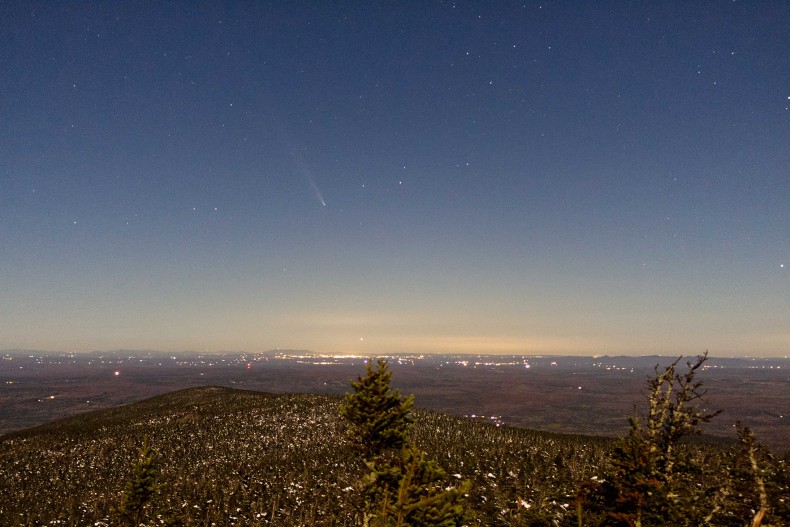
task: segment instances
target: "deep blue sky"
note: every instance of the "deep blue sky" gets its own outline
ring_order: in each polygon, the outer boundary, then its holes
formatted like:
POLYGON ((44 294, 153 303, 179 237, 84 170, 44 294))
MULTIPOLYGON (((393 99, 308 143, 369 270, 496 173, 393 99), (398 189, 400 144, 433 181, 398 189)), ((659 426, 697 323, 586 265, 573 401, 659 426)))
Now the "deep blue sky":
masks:
POLYGON ((0 7, 0 347, 77 351, 122 348, 259 351, 278 347, 357 353, 430 352, 637 354, 787 355, 790 350, 790 5, 786 2, 284 2, 4 2, 0 7))

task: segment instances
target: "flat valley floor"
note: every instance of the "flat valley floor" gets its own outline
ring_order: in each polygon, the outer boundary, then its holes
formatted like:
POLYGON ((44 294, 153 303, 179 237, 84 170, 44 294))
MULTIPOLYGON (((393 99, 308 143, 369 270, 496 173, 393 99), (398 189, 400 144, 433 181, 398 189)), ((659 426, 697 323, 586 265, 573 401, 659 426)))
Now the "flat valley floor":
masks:
MULTIPOLYGON (((605 359, 535 358, 518 364, 481 357, 461 359, 456 357, 425 360, 390 360, 394 386, 404 394, 413 394, 419 407, 491 422, 495 425, 508 425, 547 431, 582 434, 616 436, 627 433, 627 417, 645 409, 644 391, 647 378, 654 372, 649 359, 609 358, 605 359)), ((216 357, 126 356, 105 357, 5 355, 0 363, 0 434, 30 427, 75 414, 120 405, 188 387, 215 385, 275 393, 298 392, 342 394, 350 390, 349 382, 365 372, 363 359, 277 358, 216 357)), ((703 427, 705 434, 732 441, 735 437, 734 425, 738 420, 755 431, 758 441, 776 451, 787 451, 790 434, 790 368, 785 358, 751 365, 745 361, 731 366, 707 365, 698 377, 707 391, 703 407, 724 412, 703 427)))

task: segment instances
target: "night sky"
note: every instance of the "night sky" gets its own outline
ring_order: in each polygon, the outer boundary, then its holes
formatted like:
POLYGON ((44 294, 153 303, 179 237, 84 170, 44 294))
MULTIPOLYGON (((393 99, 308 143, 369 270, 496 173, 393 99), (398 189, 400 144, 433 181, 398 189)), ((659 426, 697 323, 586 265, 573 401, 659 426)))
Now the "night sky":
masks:
POLYGON ((332 353, 690 354, 784 356, 790 354, 790 2, 688 2, 671 2, 26 2, 0 4, 0 347, 70 351, 123 349, 264 351, 278 347, 332 353))

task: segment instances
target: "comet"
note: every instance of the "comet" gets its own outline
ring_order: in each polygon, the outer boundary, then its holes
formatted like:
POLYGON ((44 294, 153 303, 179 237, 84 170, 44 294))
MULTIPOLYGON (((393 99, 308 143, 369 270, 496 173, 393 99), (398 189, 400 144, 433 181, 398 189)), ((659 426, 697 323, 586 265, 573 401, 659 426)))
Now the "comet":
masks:
POLYGON ((323 207, 327 206, 325 199, 324 199, 321 191, 310 174, 306 174, 311 187, 316 197, 323 207))

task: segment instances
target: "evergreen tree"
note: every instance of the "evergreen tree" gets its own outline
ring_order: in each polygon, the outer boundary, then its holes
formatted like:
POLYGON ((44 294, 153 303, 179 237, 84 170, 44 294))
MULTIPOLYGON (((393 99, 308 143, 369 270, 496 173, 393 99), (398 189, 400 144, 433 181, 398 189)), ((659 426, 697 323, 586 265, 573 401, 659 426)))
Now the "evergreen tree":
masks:
POLYGON ((350 384, 355 393, 346 393, 340 414, 349 421, 348 437, 357 449, 361 451, 366 459, 378 456, 390 449, 399 449, 409 442, 409 432, 412 422, 411 412, 413 407, 413 396, 405 397, 390 387, 392 373, 388 368, 386 361, 379 359, 375 371, 369 361, 366 367, 367 375, 350 384))
POLYGON ((630 419, 630 432, 616 448, 611 459, 613 472, 601 489, 604 493, 610 519, 618 525, 633 527, 673 524, 680 525, 700 522, 707 511, 707 500, 703 489, 689 488, 683 475, 689 471, 700 469, 687 464, 681 442, 682 437, 700 433, 699 425, 710 420, 721 412, 707 414, 696 405, 705 394, 701 382, 696 380, 696 374, 707 359, 707 352, 692 363, 688 361, 686 373, 677 373, 679 358, 661 372, 656 366, 656 375, 648 380, 648 413, 642 420, 635 416, 630 419))
POLYGON ((133 465, 132 475, 126 482, 121 504, 117 511, 120 522, 125 526, 136 527, 145 519, 149 510, 153 507, 152 498, 157 494, 159 487, 157 480, 159 474, 157 464, 156 456, 150 445, 149 438, 146 434, 143 445, 139 450, 139 456, 133 465))
POLYGON ((361 514, 363 527, 460 527, 465 517, 463 501, 470 484, 466 481, 456 488, 448 484, 446 473, 434 462, 426 459, 424 454, 412 443, 409 433, 412 423, 413 396, 404 397, 390 386, 392 374, 384 360, 379 360, 375 369, 368 362, 367 375, 350 384, 355 392, 346 394, 340 413, 349 423, 348 438, 362 456, 369 473, 360 481, 365 500, 361 514))
POLYGON ((471 482, 465 481, 458 487, 445 487, 447 478, 446 472, 434 461, 426 459, 425 454, 413 445, 401 449, 401 456, 393 463, 379 461, 367 463, 371 471, 364 481, 368 503, 378 504, 379 508, 373 510, 374 514, 369 523, 370 527, 458 527, 465 517, 463 505, 464 496, 469 489, 471 482))
POLYGON ((729 477, 721 483, 714 510, 706 519, 713 525, 731 527, 748 527, 787 525, 790 518, 790 501, 784 463, 775 459, 765 448, 758 444, 752 431, 738 422, 736 428, 740 446, 733 452, 729 465, 729 477))

